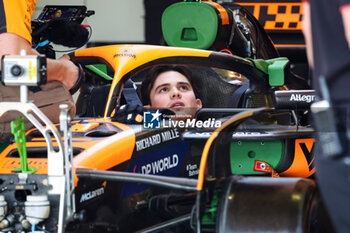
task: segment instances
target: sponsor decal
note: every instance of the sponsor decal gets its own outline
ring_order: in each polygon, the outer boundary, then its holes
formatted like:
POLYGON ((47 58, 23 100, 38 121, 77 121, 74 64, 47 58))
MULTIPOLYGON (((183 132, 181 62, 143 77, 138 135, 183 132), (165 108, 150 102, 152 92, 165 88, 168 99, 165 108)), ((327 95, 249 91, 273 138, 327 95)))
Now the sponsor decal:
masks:
POLYGON ((189 177, 196 176, 199 174, 199 168, 197 164, 190 164, 186 165, 186 171, 188 171, 188 175, 189 177))
MULTIPOLYGON (((185 141, 179 141, 163 147, 152 150, 130 159, 127 172, 131 172, 145 174, 161 175, 174 177, 178 177, 180 173, 184 160, 188 147, 189 143, 185 141)), ((130 183, 125 183, 122 194, 122 198, 125 198, 133 194, 141 192, 149 188, 149 185, 130 183)))
POLYGON ((179 138, 180 136, 178 129, 174 128, 175 129, 166 130, 166 131, 155 134, 148 137, 137 140, 135 144, 136 146, 136 151, 140 151, 159 144, 169 141, 173 139, 179 138))
POLYGON ((172 156, 168 156, 166 157, 141 166, 141 173, 144 174, 157 174, 162 172, 173 168, 177 166, 179 161, 179 158, 177 154, 173 154, 172 156))
POLYGON ((102 187, 95 190, 91 191, 90 191, 86 193, 84 193, 82 194, 80 199, 80 203, 83 203, 84 202, 92 199, 102 195, 104 194, 104 187, 102 187))
POLYGON ((313 164, 314 158, 314 140, 312 139, 308 141, 299 141, 299 145, 301 150, 303 153, 307 161, 309 168, 310 173, 314 168, 314 162, 313 164))
POLYGON ((161 143, 161 139, 160 134, 156 134, 149 137, 136 141, 135 146, 136 144, 136 151, 138 151, 149 148, 150 147, 161 143))
POLYGON ((114 56, 114 58, 117 57, 127 57, 136 58, 136 55, 134 51, 130 48, 123 48, 118 51, 117 52, 114 56))
POLYGON ((313 138, 304 138, 300 139, 295 139, 295 147, 293 163, 291 165, 287 170, 281 173, 281 175, 285 176, 302 177, 308 177, 314 174, 314 173, 316 169, 314 165, 314 151, 315 139, 313 138))
POLYGON ((267 173, 271 174, 271 177, 280 177, 278 173, 271 167, 271 165, 263 161, 257 160, 255 160, 254 165, 254 166, 253 170, 259 172, 267 173))
POLYGON ((303 102, 311 103, 312 102, 315 100, 315 95, 308 95, 296 94, 292 94, 290 98, 290 101, 303 102))

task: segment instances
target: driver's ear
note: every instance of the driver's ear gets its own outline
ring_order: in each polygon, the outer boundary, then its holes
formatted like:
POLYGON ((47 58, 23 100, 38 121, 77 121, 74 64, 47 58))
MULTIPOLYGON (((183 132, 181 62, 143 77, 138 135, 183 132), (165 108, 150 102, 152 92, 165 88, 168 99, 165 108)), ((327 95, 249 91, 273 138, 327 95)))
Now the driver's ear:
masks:
POLYGON ((201 99, 196 99, 196 102, 198 109, 201 108, 202 108, 202 103, 201 99))
POLYGON ((145 105, 144 108, 151 108, 151 106, 149 105, 145 105))

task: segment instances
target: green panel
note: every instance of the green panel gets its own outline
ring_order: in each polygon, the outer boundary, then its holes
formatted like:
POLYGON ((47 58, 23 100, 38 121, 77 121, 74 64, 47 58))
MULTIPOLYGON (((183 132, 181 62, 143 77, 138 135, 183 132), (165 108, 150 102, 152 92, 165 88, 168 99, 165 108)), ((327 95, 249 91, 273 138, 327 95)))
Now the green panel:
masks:
POLYGON ((218 24, 218 17, 216 11, 210 6, 206 4, 198 2, 179 2, 168 7, 164 12, 162 16, 162 30, 164 38, 167 44, 171 46, 195 48, 204 49, 208 49, 214 42, 217 36, 218 24))
POLYGON ((275 58, 271 65, 269 65, 268 70, 269 78, 269 82, 270 86, 283 86, 285 83, 285 68, 289 62, 290 61, 286 58, 277 58, 276 60, 275 58))
POLYGON ((244 175, 253 174, 263 174, 260 172, 255 172, 253 169, 255 160, 260 160, 266 162, 272 166, 272 168, 276 168, 282 160, 284 152, 284 144, 282 140, 270 141, 263 141, 239 140, 234 140, 230 146, 230 160, 231 170, 233 174, 240 174, 244 175))
POLYGON ((288 58, 284 57, 281 57, 277 58, 267 60, 259 59, 254 59, 246 58, 254 62, 255 66, 260 70, 269 75, 269 85, 272 86, 283 86, 285 83, 285 69, 289 63, 289 62, 288 58))
POLYGON ((88 69, 92 71, 101 77, 105 79, 110 81, 114 79, 108 75, 107 72, 107 66, 104 64, 95 64, 93 65, 86 65, 85 67, 88 69))
POLYGON ((0 142, 0 153, 11 143, 4 142, 0 142))
POLYGON ((216 225, 217 211, 217 209, 219 201, 220 194, 219 191, 215 190, 212 198, 211 202, 206 204, 204 213, 202 219, 201 223, 204 228, 207 229, 212 229, 214 230, 216 225))

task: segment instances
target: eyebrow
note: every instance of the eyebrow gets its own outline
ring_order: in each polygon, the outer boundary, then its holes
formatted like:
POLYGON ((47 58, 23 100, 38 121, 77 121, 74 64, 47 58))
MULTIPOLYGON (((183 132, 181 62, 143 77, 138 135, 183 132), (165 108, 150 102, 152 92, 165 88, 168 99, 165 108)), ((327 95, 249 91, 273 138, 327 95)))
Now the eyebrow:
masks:
MULTIPOLYGON (((156 91, 160 88, 167 86, 171 85, 169 84, 171 83, 164 83, 160 85, 155 88, 155 92, 156 91)), ((192 85, 188 82, 184 82, 180 81, 180 82, 175 83, 178 85, 180 84, 181 85, 186 85, 190 86, 192 85)))

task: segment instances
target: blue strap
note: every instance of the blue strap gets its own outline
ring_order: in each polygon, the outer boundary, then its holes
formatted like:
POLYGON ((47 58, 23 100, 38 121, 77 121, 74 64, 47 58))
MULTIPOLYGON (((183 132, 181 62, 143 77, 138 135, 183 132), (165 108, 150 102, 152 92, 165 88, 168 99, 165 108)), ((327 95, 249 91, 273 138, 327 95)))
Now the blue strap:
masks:
POLYGON ((134 82, 133 81, 129 79, 125 84, 125 86, 123 89, 122 93, 126 101, 126 104, 133 105, 143 105, 140 99, 134 86, 134 82))
POLYGON ((34 48, 36 49, 40 47, 43 47, 50 43, 50 41, 49 40, 45 40, 45 41, 38 43, 38 45, 34 48))
POLYGON ((243 82, 241 86, 233 93, 229 102, 229 107, 236 108, 240 107, 239 105, 243 95, 249 87, 249 82, 243 82))

